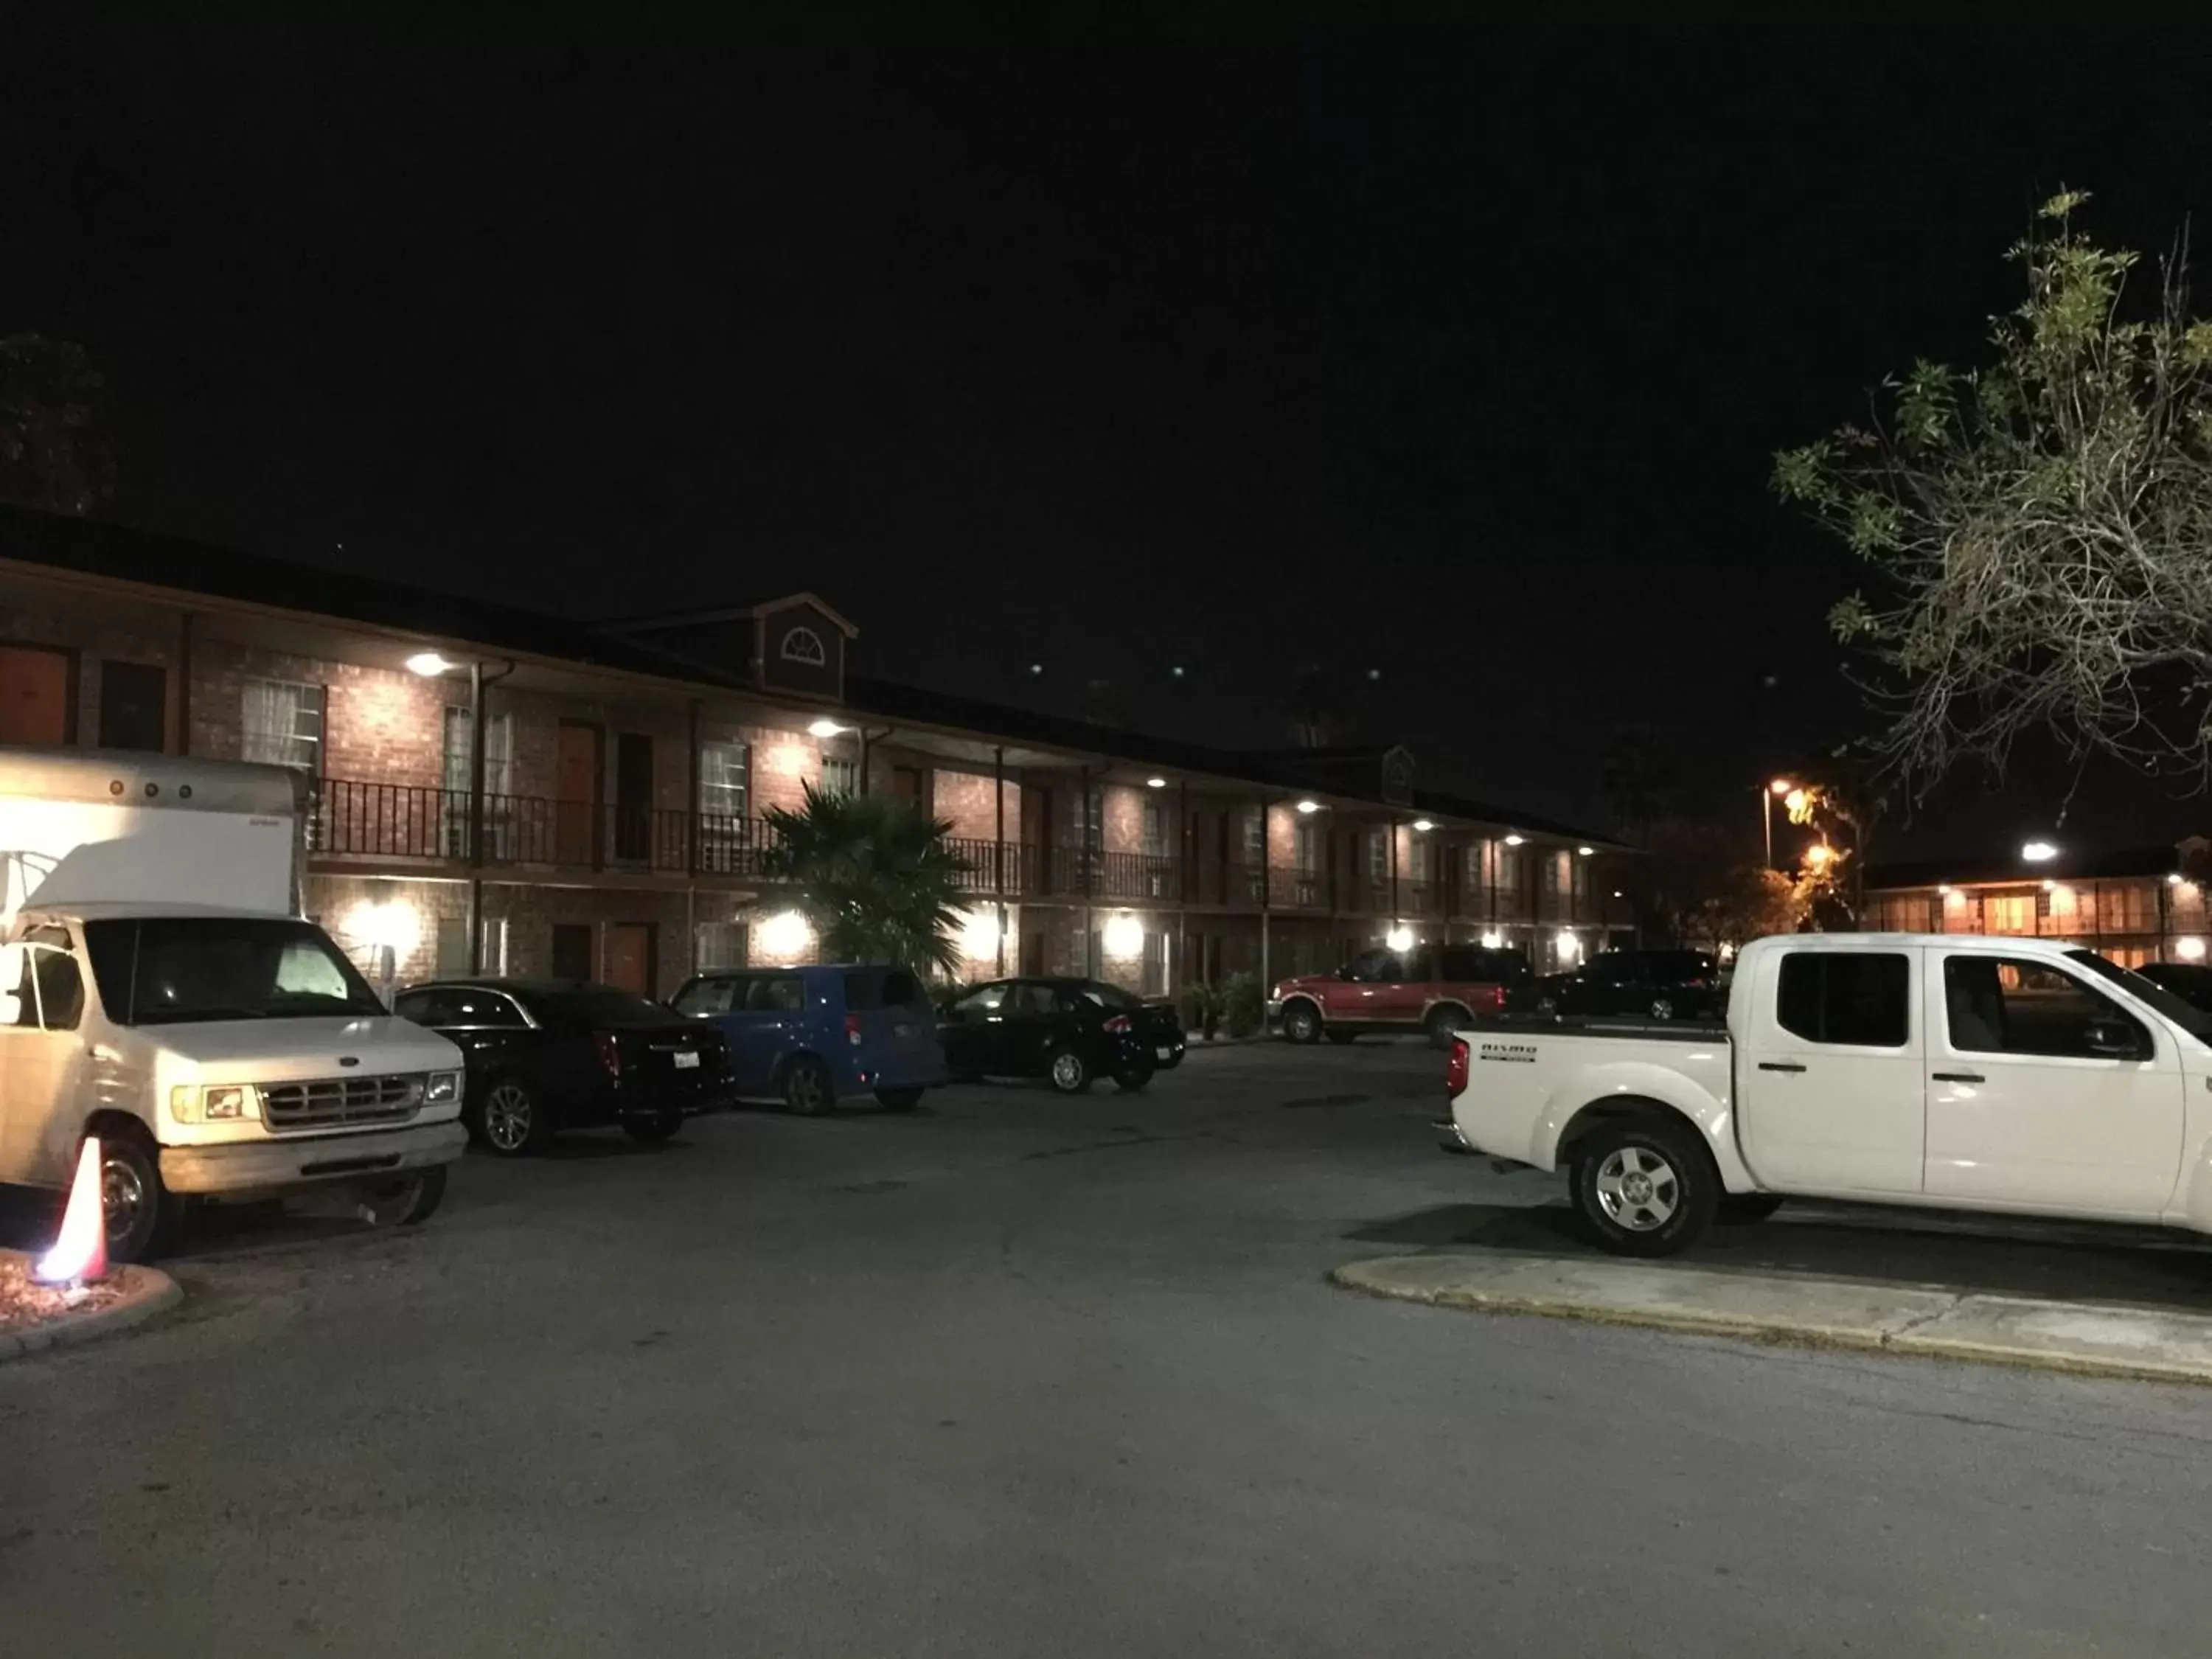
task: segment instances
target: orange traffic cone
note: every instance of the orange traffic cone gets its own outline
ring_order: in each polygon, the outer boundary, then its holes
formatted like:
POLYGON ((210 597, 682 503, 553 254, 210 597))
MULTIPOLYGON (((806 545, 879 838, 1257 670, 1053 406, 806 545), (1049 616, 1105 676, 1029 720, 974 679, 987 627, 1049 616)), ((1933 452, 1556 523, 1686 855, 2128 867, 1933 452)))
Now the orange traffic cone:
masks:
POLYGON ((53 1247, 35 1263, 34 1279, 47 1285, 103 1279, 108 1274, 100 1143, 95 1136, 85 1141, 63 1220, 53 1247))

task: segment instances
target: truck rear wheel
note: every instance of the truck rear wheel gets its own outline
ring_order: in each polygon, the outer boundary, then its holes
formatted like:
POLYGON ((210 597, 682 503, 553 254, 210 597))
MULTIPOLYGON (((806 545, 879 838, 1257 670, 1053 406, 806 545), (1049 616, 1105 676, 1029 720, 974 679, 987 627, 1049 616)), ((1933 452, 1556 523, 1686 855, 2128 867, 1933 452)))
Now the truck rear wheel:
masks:
POLYGON ((1322 1035, 1323 1026, 1318 1007, 1311 1001, 1301 999, 1291 1002, 1285 1008, 1282 1017, 1282 1030, 1285 1038, 1294 1043, 1309 1044, 1319 1042, 1322 1035))
POLYGON ((1714 1220, 1721 1185, 1709 1154, 1688 1127, 1657 1118, 1626 1118, 1603 1123, 1577 1148, 1571 1182, 1576 1206, 1601 1247, 1615 1255, 1649 1258, 1676 1254, 1697 1240, 1714 1220))

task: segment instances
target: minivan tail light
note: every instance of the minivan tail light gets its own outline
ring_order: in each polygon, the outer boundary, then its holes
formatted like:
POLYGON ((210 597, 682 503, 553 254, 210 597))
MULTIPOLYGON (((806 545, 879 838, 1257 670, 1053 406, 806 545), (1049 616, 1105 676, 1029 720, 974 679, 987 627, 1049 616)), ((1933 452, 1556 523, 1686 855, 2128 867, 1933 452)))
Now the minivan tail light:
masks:
POLYGON ((850 1046, 858 1047, 862 1042, 861 1025, 856 1013, 848 1012, 845 1017, 844 1024, 848 1042, 850 1046))
POLYGON ((1127 1015, 1117 1015, 1106 1019, 1103 1029, 1109 1033, 1118 1035, 1127 1034, 1133 1028, 1131 1019, 1127 1015))
POLYGON ((1468 1043, 1462 1038, 1455 1037, 1452 1042, 1447 1065, 1446 1079, 1448 1094, 1455 1097, 1467 1090, 1469 1081, 1471 1053, 1468 1043))
POLYGON ((613 1032, 601 1031, 593 1034, 593 1039, 599 1062, 612 1080, 619 1081, 621 1073, 620 1054, 617 1036, 613 1032))

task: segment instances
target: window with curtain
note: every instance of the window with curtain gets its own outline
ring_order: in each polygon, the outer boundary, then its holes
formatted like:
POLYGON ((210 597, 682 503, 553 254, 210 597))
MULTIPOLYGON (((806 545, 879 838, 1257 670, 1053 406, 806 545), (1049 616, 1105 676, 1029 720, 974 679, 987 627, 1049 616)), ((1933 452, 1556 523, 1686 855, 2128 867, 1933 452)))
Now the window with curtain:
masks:
POLYGON ((859 793, 859 772, 857 761, 848 757, 823 755, 821 760, 820 792, 827 796, 848 797, 859 793))
POLYGON ((1321 827, 1309 821, 1302 820, 1293 825, 1292 854, 1294 868, 1301 874, 1312 875, 1318 872, 1321 863, 1321 827))
MULTIPOLYGON (((466 857, 473 724, 471 709, 462 706, 448 706, 444 709, 441 771, 445 848, 448 856, 466 857)), ((488 856, 496 859, 510 856, 512 810, 507 799, 512 793, 512 727, 507 714, 486 714, 483 789, 486 799, 483 813, 488 856)))
POLYGON ((699 799, 696 808, 702 817, 731 823, 745 817, 748 808, 749 772, 749 748, 743 742, 711 742, 702 744, 699 757, 699 799))
POLYGON ((1265 864, 1265 827, 1262 809, 1254 806, 1241 810, 1243 861, 1246 867, 1256 869, 1265 864))
POLYGON ((703 972, 744 968, 747 965, 748 934, 746 923, 738 921, 700 923, 696 931, 697 971, 703 972))
POLYGON ((241 683, 241 757, 248 762, 283 765, 319 777, 324 720, 324 691, 320 686, 250 678, 241 683))

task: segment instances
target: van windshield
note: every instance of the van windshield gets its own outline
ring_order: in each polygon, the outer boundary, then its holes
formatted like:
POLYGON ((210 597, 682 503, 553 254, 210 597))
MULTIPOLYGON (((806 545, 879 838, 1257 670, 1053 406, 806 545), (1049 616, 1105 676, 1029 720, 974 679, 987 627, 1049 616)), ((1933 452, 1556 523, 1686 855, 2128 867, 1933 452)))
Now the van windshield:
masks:
POLYGON ((319 928, 303 921, 275 918, 165 917, 88 921, 83 930, 95 980, 108 1018, 123 1025, 143 1025, 236 1019, 384 1014, 386 1011, 356 969, 319 928))

